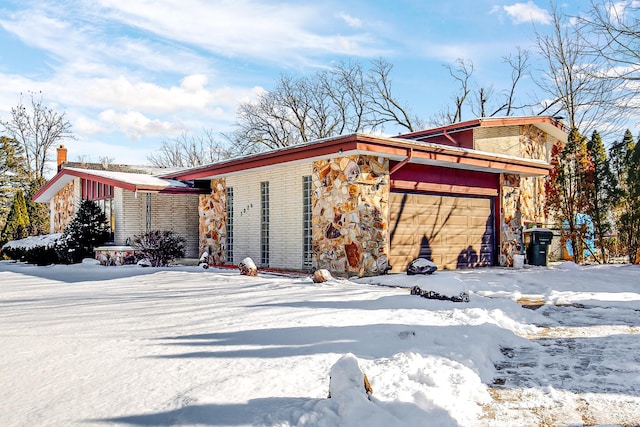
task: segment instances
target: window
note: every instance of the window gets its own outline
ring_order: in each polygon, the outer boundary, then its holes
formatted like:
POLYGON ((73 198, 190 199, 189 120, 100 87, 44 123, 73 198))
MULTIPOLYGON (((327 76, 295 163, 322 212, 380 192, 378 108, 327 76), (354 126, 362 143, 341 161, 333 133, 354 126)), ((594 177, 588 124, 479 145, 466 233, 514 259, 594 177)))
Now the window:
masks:
POLYGON ((110 185, 91 180, 81 179, 81 198, 95 201, 105 214, 107 218, 109 226, 110 240, 113 241, 115 228, 114 203, 114 187, 110 185))
POLYGON ((261 266, 269 266, 269 182, 262 182, 261 185, 261 256, 261 266))
POLYGON ((303 176, 303 246, 303 268, 312 268, 312 183, 311 176, 303 176))
POLYGON ((234 196, 233 187, 227 187, 226 190, 227 197, 226 212, 227 219, 226 224, 226 263, 233 263, 233 245, 234 241, 233 216, 234 208, 233 204, 234 196))
POLYGON ((152 230, 152 194, 147 192, 146 197, 146 231, 149 232, 152 230))

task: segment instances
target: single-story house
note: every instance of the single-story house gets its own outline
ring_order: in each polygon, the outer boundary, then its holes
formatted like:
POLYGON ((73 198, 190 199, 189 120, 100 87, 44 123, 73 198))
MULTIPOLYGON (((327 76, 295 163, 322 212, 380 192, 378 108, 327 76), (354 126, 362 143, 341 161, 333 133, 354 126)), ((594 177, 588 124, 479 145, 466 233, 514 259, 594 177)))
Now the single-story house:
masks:
POLYGON ((530 224, 547 225, 544 210, 544 179, 549 174, 551 146, 559 140, 566 142, 567 132, 559 121, 552 117, 534 116, 528 117, 484 118, 393 137, 358 134, 344 135, 161 175, 165 179, 193 182, 195 188, 207 188, 207 194, 198 195, 198 216, 199 254, 207 252, 212 265, 237 264, 245 257, 251 257, 260 267, 293 270, 327 269, 337 274, 362 276, 404 271, 409 262, 419 256, 430 258, 441 268, 460 268, 495 265, 512 266, 514 255, 522 250, 522 227, 530 224))
POLYGON ((166 174, 167 169, 157 169, 141 166, 90 164, 67 162, 67 150, 63 145, 58 150, 58 173, 34 195, 33 201, 48 203, 50 208, 50 233, 61 233, 73 217, 81 199, 94 200, 100 205, 108 218, 112 239, 109 246, 101 248, 97 255, 107 263, 119 263, 131 249, 128 244, 134 236, 155 229, 170 230, 186 238, 186 256, 194 258, 199 257, 198 223, 198 199, 203 190, 194 187, 188 183, 159 177, 159 173, 166 174))

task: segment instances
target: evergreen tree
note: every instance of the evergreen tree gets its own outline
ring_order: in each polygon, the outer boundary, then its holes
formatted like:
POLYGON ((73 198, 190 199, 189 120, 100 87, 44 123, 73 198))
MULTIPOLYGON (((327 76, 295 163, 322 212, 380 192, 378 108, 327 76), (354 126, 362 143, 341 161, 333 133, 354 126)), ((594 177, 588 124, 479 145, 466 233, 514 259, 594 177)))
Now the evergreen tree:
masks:
POLYGON ((631 263, 640 263, 640 143, 636 143, 630 154, 629 170, 627 176, 628 204, 628 211, 621 217, 622 229, 626 237, 628 255, 631 263))
POLYGON ((9 214, 0 238, 0 243, 4 244, 9 241, 22 239, 28 236, 29 219, 27 214, 27 210, 23 190, 18 190, 15 195, 9 214))
POLYGON ((615 206, 614 213, 616 226, 620 240, 631 262, 635 260, 638 244, 638 221, 640 221, 640 209, 637 205, 637 197, 640 192, 637 187, 640 172, 637 168, 640 166, 638 148, 631 132, 627 130, 622 140, 613 144, 610 151, 611 164, 617 185, 615 196, 615 206))
POLYGON ((27 200, 26 198, 27 212, 30 220, 29 235, 35 235, 48 234, 50 230, 50 223, 49 208, 47 204, 34 202, 32 198, 39 189, 46 184, 46 180, 43 178, 39 178, 29 182, 29 186, 27 192, 27 200))
POLYGON ((567 143, 558 142, 552 149, 551 169, 549 177, 545 183, 546 199, 545 211, 556 219, 563 231, 562 242, 570 241, 574 256, 574 260, 578 263, 582 262, 583 256, 584 239, 588 236, 584 226, 578 223, 578 214, 584 213, 589 210, 589 196, 593 191, 589 176, 592 172, 593 166, 589 158, 586 146, 586 140, 575 127, 569 134, 567 143))
POLYGON ((87 257, 93 257, 93 251, 95 247, 103 244, 109 239, 109 228, 106 216, 96 202, 86 199, 81 201, 80 205, 75 215, 65 229, 63 234, 62 243, 59 249, 59 256, 63 261, 70 262, 78 262, 87 257))
POLYGON ((602 262, 607 263, 606 249, 606 236, 611 232, 610 211, 614 203, 615 181, 607 156, 607 153, 598 131, 594 131, 591 138, 587 142, 587 149, 593 167, 588 174, 588 179, 592 184, 588 189, 592 191, 588 198, 590 205, 587 212, 590 216, 593 222, 596 241, 601 252, 602 262))
POLYGON ((0 230, 4 229, 8 213, 10 209, 15 193, 18 188, 22 188, 22 183, 26 180, 24 166, 24 159, 21 146, 14 140, 4 136, 0 136, 0 230))

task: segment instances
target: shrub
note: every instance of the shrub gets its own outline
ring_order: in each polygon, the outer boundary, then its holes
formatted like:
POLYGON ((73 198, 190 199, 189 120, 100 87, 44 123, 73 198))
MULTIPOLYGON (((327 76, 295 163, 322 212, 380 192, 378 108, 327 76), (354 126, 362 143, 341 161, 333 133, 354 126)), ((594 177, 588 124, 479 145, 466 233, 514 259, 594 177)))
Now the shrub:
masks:
POLYGON ((86 257, 94 257, 93 251, 95 247, 104 244, 109 238, 109 229, 106 216, 96 202, 86 199, 81 201, 79 208, 69 224, 65 228, 63 237, 58 246, 58 256, 61 262, 71 263, 75 262, 79 262, 86 257))
POLYGON ((61 234, 51 234, 49 235, 33 236, 22 239, 9 242, 2 247, 2 254, 14 260, 40 265, 47 265, 58 262, 57 248, 62 236, 61 234))
POLYGON ((184 245, 187 240, 183 237, 178 235, 171 231, 152 230, 141 235, 134 236, 132 246, 141 256, 141 258, 146 258, 153 267, 161 266, 165 266, 174 259, 183 257, 185 253, 184 245))

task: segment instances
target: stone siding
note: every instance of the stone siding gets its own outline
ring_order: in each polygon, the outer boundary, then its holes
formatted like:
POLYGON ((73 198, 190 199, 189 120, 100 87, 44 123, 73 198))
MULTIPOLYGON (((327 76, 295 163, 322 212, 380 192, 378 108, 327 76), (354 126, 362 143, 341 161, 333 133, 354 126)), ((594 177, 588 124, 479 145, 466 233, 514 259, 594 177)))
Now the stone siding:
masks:
POLYGON ((63 232, 66 226, 72 219, 76 210, 75 181, 71 181, 51 198, 51 214, 52 218, 51 225, 51 233, 59 233, 63 232))
POLYGON ((224 179, 215 179, 211 181, 211 195, 200 195, 198 208, 199 216, 199 253, 203 254, 205 251, 209 253, 209 263, 215 265, 222 265, 226 263, 226 230, 227 218, 226 205, 227 201, 226 188, 226 180, 224 179))
MULTIPOLYGON (((546 219, 544 210, 545 200, 544 184, 547 177, 522 177, 515 175, 502 174, 501 179, 501 231, 499 264, 503 266, 513 266, 513 255, 520 253, 523 249, 522 228, 530 224, 545 225, 546 219)), ((548 161, 548 139, 552 138, 546 133, 533 125, 520 126, 519 144, 521 152, 520 156, 524 158, 548 161)))
POLYGON ((363 276, 380 274, 386 271, 388 267, 388 204, 390 188, 388 158, 355 155, 328 160, 318 161, 313 164, 312 187, 313 193, 312 200, 313 208, 312 212, 314 267, 328 270, 337 274, 363 276))

